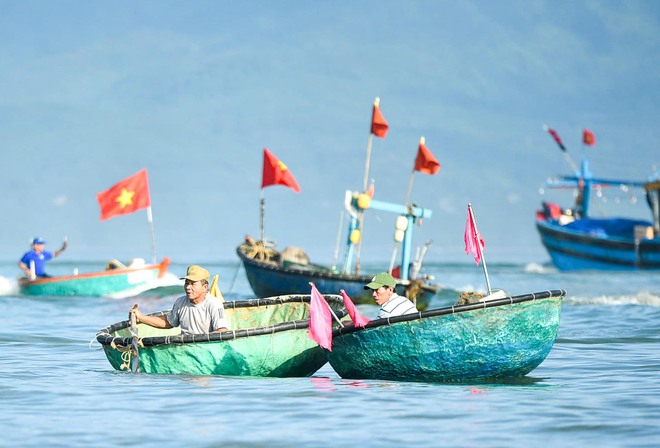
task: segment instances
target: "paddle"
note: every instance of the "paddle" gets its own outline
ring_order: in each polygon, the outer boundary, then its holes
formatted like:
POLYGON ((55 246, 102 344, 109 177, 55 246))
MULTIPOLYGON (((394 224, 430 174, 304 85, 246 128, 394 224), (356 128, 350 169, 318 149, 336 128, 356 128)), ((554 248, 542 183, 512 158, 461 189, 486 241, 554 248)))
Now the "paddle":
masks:
MULTIPOLYGON (((138 335, 138 331, 136 317, 134 313, 130 313, 131 337, 131 344, 134 351, 134 354, 131 359, 131 371, 135 373, 138 371, 139 365, 139 354, 138 335)), ((137 309, 138 305, 139 304, 135 304, 132 309, 137 309)))

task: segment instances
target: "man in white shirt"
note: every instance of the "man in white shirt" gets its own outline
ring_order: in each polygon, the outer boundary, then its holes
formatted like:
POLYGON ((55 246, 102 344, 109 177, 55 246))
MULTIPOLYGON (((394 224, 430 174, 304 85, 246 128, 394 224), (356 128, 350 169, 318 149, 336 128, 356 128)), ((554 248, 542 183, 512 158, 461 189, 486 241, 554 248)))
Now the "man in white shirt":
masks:
POLYGON ((365 290, 372 289, 372 295, 376 304, 380 305, 381 307, 376 318, 383 318, 414 313, 418 312, 415 306, 408 298, 399 295, 395 293, 396 281, 388 272, 384 272, 375 276, 364 288, 365 290))
POLYGON ((152 316, 143 314, 137 307, 131 309, 129 313, 134 313, 137 321, 158 328, 172 328, 180 326, 182 334, 204 334, 215 332, 228 331, 228 325, 223 304, 221 300, 208 293, 209 286, 208 282, 210 275, 207 270, 197 265, 190 265, 187 270, 187 274, 181 279, 185 280, 184 287, 186 295, 179 297, 175 302, 170 312, 165 316, 152 316))

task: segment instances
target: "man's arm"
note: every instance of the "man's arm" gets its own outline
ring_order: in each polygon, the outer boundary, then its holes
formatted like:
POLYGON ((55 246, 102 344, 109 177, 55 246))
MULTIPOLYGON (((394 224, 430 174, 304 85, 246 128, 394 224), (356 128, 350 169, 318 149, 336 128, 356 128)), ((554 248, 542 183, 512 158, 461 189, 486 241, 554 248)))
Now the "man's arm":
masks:
POLYGON ((172 327, 166 317, 167 316, 152 316, 143 314, 138 308, 132 308, 129 313, 129 321, 130 319, 130 313, 135 314, 137 324, 138 323, 144 323, 155 328, 168 329, 172 327))
POLYGON ((68 243, 66 239, 65 239, 60 249, 59 249, 53 253, 53 258, 57 257, 58 256, 63 252, 65 251, 68 246, 68 243))

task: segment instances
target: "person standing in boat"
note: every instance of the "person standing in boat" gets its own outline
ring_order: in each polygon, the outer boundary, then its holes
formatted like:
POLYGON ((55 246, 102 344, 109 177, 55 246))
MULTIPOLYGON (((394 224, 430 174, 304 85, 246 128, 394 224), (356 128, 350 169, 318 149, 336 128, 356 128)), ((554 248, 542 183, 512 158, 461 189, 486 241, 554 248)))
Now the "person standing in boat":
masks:
POLYGON ((68 246, 66 239, 64 241, 60 249, 52 253, 48 251, 44 250, 45 246, 45 241, 40 237, 35 237, 32 242, 32 249, 24 254, 18 263, 18 265, 28 278, 43 277, 50 277, 45 270, 45 266, 47 261, 60 255, 68 246))
POLYGON ((185 276, 180 279, 185 280, 184 287, 185 295, 177 298, 170 312, 164 316, 152 316, 143 314, 136 306, 129 311, 129 321, 132 313, 135 315, 137 323, 143 323, 153 327, 166 329, 180 326, 182 334, 204 334, 227 331, 229 327, 222 301, 208 292, 210 273, 202 267, 197 265, 190 265, 185 276))
POLYGON ((372 290, 372 295, 376 304, 381 307, 376 317, 383 318, 415 313, 417 312, 416 306, 407 298, 399 295, 395 292, 396 280, 386 271, 375 276, 370 283, 364 286, 364 290, 372 290))

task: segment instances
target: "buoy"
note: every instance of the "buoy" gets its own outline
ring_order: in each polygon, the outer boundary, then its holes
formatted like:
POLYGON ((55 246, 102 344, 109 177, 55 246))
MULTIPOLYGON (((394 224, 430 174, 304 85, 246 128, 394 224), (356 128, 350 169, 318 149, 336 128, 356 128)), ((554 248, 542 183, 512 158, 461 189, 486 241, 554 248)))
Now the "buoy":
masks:
POLYGON ((364 193, 358 196, 357 200, 357 204, 360 209, 365 210, 369 208, 371 202, 371 198, 368 194, 364 193))
POLYGON ((361 233, 359 229, 353 229, 350 234, 350 239, 351 243, 355 244, 359 242, 361 237, 361 233))

